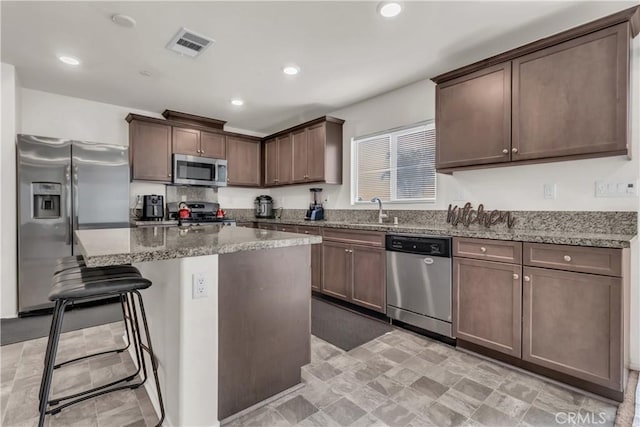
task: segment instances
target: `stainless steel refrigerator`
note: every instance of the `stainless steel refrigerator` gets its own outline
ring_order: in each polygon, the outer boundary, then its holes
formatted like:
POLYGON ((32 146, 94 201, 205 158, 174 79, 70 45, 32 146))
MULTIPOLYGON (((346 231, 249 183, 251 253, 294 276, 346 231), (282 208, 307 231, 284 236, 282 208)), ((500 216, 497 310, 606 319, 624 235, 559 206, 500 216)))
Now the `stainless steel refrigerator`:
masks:
POLYGON ((127 147, 26 135, 17 135, 18 209, 18 306, 20 315, 54 306, 47 298, 56 261, 60 257, 80 254, 74 235, 75 230, 86 228, 116 228, 129 226, 129 168, 127 147))

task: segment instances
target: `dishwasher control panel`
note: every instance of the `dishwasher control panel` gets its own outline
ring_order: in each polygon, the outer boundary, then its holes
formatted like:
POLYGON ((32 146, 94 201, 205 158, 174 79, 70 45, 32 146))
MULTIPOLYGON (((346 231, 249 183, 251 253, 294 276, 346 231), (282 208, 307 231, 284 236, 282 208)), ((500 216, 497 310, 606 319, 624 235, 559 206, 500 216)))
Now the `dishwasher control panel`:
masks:
POLYGON ((451 257, 451 238, 445 237, 431 237, 400 235, 386 235, 386 251, 393 251, 418 254, 445 257, 451 257))

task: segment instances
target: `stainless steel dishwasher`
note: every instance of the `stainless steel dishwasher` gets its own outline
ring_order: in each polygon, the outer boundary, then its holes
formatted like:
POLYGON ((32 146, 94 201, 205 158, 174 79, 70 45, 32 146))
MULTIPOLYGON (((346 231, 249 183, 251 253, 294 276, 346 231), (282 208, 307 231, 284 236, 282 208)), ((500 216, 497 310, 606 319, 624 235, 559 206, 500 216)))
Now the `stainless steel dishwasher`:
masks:
POLYGON ((386 236, 387 278, 387 315, 394 319, 452 339, 452 273, 451 238, 395 234, 386 236))

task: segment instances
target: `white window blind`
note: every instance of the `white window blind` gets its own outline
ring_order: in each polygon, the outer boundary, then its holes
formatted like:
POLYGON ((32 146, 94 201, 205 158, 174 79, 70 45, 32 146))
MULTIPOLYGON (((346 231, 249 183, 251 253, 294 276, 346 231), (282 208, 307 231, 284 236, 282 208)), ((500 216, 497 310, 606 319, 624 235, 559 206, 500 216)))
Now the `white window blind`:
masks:
POLYGON ((386 202, 407 202, 436 201, 435 139, 435 126, 431 123, 418 125, 371 136, 353 139, 352 144, 352 199, 354 203, 369 203, 374 196, 386 202))

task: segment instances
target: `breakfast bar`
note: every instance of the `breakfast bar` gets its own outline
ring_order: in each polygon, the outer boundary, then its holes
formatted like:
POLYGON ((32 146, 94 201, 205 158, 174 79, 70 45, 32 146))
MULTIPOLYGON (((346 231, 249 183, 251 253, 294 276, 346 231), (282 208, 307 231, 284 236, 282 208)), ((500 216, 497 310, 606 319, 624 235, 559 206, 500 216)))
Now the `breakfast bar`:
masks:
MULTIPOLYGON (((300 368, 310 361, 310 245, 321 243, 321 237, 283 232, 216 225, 193 227, 156 227, 84 230, 75 231, 81 252, 88 266, 132 264, 154 284, 142 292, 159 371, 167 425, 213 425, 301 383, 300 368)), ((156 396, 153 383, 147 380, 148 396, 156 396)))

